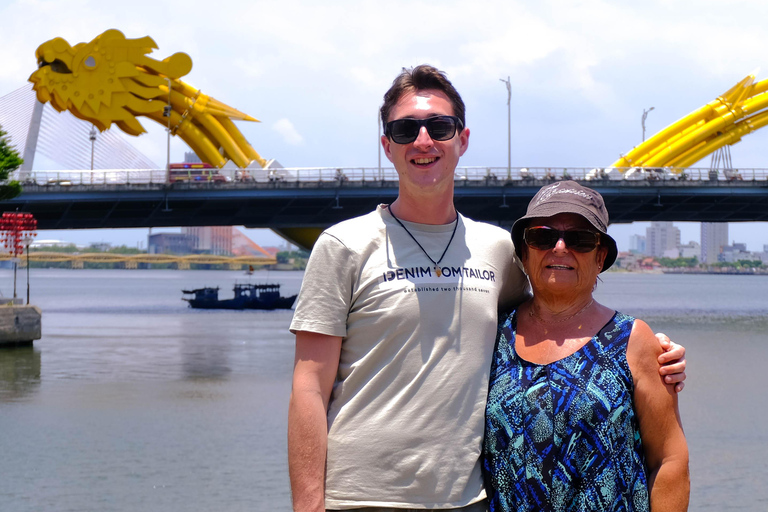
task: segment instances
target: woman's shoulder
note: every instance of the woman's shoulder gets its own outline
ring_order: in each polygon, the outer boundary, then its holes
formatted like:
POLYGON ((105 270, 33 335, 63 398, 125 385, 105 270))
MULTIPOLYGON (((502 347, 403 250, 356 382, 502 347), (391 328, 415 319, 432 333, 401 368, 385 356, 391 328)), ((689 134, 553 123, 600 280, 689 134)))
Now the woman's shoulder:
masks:
POLYGON ((627 358, 631 365, 650 366, 655 373, 658 366, 657 358, 663 351, 661 346, 653 331, 647 323, 640 319, 635 319, 633 323, 632 328, 627 347, 627 358))

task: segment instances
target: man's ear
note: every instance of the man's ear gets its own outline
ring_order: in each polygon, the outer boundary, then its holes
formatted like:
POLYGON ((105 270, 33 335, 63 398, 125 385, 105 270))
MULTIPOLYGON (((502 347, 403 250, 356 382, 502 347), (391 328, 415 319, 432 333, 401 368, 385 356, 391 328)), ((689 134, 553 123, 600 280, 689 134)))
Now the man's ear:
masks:
POLYGON ((394 163, 391 154, 391 142, 386 135, 382 135, 381 138, 381 143, 384 150, 386 156, 390 162, 394 163))
POLYGON ((469 128, 464 128, 459 135, 460 141, 460 151, 459 156, 463 156, 463 154, 467 151, 468 147, 470 132, 469 128))

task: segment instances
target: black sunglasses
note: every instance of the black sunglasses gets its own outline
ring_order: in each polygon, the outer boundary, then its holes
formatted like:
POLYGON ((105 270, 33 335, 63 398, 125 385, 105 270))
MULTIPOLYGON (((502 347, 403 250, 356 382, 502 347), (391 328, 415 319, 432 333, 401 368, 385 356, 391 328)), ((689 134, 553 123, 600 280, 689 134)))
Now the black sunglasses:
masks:
POLYGON ((592 251, 599 245, 600 237, 600 233, 588 230, 572 230, 562 231, 547 227, 530 227, 525 229, 524 234, 525 243, 531 248, 539 250, 549 250, 555 247, 559 240, 563 239, 566 247, 580 253, 587 253, 592 251))
POLYGON ((387 123, 385 133, 392 141, 398 144, 406 144, 414 142, 417 138, 422 126, 426 127, 428 133, 431 138, 436 141, 444 141, 449 140, 454 137, 457 129, 462 130, 462 123, 457 117, 453 116, 442 115, 421 119, 406 118, 393 121, 387 123))

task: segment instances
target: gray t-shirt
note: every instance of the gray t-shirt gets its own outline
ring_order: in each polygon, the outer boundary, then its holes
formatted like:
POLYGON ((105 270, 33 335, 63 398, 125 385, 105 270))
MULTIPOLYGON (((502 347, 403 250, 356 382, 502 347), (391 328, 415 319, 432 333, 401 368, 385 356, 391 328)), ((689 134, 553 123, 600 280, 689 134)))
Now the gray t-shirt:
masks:
MULTIPOLYGON (((455 235, 441 263, 439 275, 426 255, 382 205, 372 213, 337 224, 322 233, 311 254, 290 331, 307 331, 343 337, 339 368, 328 412, 328 444, 326 486, 326 508, 347 508, 368 506, 414 508, 453 508, 470 504, 485 498, 479 463, 491 357, 496 333, 498 304, 520 303, 528 295, 528 283, 518 265, 509 234, 505 230, 460 216, 455 235)), ((455 225, 428 225, 403 222, 432 259, 438 260, 450 239, 455 225)))

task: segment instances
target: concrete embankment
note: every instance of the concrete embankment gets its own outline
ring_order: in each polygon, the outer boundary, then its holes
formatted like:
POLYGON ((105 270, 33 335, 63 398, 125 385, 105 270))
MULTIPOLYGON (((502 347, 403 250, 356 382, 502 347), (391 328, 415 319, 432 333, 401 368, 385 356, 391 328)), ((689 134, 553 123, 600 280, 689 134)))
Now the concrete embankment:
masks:
POLYGON ((31 305, 7 305, 5 306, 0 306, 0 346, 29 345, 35 340, 41 338, 41 311, 37 306, 31 305))

